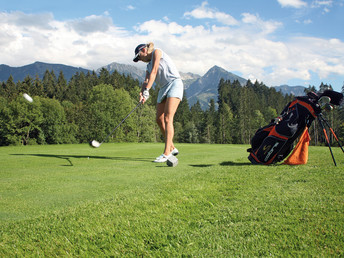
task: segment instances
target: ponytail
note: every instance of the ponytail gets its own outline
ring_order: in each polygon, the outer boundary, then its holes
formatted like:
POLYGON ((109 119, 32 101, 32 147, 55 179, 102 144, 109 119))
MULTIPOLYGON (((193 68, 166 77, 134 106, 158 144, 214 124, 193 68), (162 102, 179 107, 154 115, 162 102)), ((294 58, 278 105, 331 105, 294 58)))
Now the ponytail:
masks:
POLYGON ((152 42, 150 42, 146 44, 147 48, 147 53, 149 54, 153 52, 154 48, 154 43, 152 42))

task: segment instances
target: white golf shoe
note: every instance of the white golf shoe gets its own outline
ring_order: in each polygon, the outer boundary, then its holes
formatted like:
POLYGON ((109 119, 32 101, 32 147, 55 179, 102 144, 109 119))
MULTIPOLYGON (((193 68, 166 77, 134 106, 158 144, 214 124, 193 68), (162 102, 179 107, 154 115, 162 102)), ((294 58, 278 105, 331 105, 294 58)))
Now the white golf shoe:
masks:
POLYGON ((178 149, 176 148, 174 148, 171 153, 172 155, 177 156, 179 153, 178 149))
POLYGON ((173 154, 173 156, 177 156, 179 153, 178 149, 176 148, 174 148, 171 153, 167 156, 163 154, 162 154, 153 161, 153 162, 160 163, 166 162, 168 158, 172 156, 173 154))
POLYGON ((172 153, 167 156, 163 154, 156 158, 157 159, 152 162, 159 163, 163 163, 167 161, 169 157, 170 158, 172 155, 172 153))

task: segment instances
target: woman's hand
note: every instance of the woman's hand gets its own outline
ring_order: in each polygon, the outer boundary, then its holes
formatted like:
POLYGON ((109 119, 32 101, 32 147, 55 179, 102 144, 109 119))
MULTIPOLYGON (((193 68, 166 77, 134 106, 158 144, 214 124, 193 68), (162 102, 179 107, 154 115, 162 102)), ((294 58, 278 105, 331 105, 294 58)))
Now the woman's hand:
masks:
POLYGON ((146 87, 144 90, 140 92, 140 103, 142 100, 142 104, 144 104, 148 99, 150 95, 149 96, 149 91, 146 87))

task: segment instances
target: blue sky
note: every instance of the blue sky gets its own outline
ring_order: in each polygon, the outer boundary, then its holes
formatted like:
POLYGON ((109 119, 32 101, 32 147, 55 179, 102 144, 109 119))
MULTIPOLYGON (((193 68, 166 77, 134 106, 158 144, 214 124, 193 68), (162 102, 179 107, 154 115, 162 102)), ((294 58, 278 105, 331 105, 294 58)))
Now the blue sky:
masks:
POLYGON ((12 66, 20 66, 39 61, 53 63, 59 63, 92 69, 96 69, 113 62, 135 65, 144 69, 143 63, 132 63, 133 50, 137 44, 153 41, 157 47, 161 48, 172 57, 180 71, 196 73, 202 75, 213 66, 217 65, 248 79, 261 81, 269 86, 286 84, 290 85, 319 86, 321 82, 332 84, 335 90, 340 91, 344 81, 344 0, 246 0, 236 1, 210 0, 206 1, 182 0, 167 1, 147 0, 140 1, 124 0, 73 1, 69 0, 52 1, 34 0, 8 1, 0 0, 0 63, 12 66))

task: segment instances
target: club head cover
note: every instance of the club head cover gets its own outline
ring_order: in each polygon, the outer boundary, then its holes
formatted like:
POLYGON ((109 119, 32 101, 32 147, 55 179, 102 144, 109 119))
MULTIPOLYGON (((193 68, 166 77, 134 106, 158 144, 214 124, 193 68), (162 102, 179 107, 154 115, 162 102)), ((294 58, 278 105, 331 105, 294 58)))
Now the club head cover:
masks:
POLYGON ((326 90, 321 94, 320 99, 322 96, 326 96, 330 98, 330 103, 334 105, 338 106, 342 103, 343 99, 343 95, 342 93, 331 90, 326 90))

